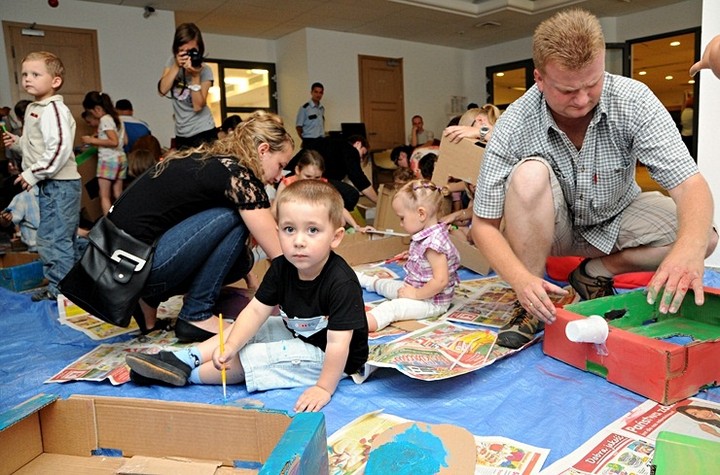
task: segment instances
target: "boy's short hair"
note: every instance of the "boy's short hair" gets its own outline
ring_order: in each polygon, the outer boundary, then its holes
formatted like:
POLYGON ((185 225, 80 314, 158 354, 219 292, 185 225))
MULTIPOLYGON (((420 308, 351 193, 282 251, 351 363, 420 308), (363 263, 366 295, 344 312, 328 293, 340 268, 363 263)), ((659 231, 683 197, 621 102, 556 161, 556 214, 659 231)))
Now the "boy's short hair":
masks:
POLYGON ((130 100, 126 99, 121 99, 117 101, 116 100, 115 108, 116 110, 129 111, 133 111, 133 106, 130 100))
POLYGON ((318 82, 313 82, 311 86, 311 91, 316 88, 318 88, 323 89, 324 92, 324 88, 324 87, 322 83, 318 82))
POLYGON ((60 77, 62 81, 60 86, 56 89, 59 89, 64 81, 65 68, 61 60, 55 54, 44 51, 30 52, 23 60, 22 63, 29 61, 43 61, 45 64, 49 74, 54 77, 60 77))
POLYGON ((298 180, 286 187, 277 199, 277 212, 279 217, 282 205, 288 202, 299 202, 309 204, 315 206, 322 205, 328 208, 329 216, 329 220, 333 227, 337 228, 343 226, 344 221, 343 214, 344 205, 343 200, 340 194, 332 185, 320 180, 298 180))

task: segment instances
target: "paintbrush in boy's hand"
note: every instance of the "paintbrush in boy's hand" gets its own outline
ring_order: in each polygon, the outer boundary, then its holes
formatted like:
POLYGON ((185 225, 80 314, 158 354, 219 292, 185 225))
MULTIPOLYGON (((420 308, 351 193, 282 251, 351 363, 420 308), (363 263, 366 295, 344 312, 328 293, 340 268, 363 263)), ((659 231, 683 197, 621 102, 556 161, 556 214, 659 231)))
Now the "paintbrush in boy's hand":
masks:
MULTIPOLYGON (((219 314, 219 337, 220 341, 219 345, 221 356, 224 356, 224 332, 223 319, 222 314, 219 314)), ((226 387, 226 372, 225 363, 223 363, 221 370, 221 378, 223 389, 223 396, 225 402, 227 400, 226 387)))

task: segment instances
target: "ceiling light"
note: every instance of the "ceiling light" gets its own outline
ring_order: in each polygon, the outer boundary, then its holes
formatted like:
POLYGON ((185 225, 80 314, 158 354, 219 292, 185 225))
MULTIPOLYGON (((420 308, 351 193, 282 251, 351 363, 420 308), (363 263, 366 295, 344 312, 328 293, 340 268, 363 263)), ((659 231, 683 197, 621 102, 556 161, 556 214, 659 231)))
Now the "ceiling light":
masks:
POLYGON ((499 72, 495 74, 497 75, 495 76, 500 77, 502 77, 506 74, 503 72, 499 72))
POLYGON ((671 75, 667 75, 669 76, 665 76, 666 81, 667 80, 671 80, 675 78, 671 75))
POLYGON ((670 44, 671 47, 676 47, 681 45, 680 41, 672 41, 670 44))
POLYGON ((695 80, 693 79, 692 79, 688 81, 688 84, 695 84, 695 80))
POLYGON ((639 70, 638 75, 643 76, 647 74, 647 72, 645 71, 640 71, 639 70))

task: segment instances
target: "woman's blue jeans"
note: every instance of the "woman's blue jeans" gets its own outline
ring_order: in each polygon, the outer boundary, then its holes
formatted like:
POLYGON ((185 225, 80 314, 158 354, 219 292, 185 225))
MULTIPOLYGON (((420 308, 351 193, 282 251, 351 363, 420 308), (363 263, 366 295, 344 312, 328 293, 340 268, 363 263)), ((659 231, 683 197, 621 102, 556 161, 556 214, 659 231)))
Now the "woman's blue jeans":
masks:
POLYGON ((163 301, 174 295, 185 294, 184 303, 178 318, 189 321, 201 321, 213 316, 213 309, 223 284, 234 282, 245 276, 252 265, 246 246, 248 231, 237 210, 226 208, 214 208, 199 213, 188 218, 166 231, 157 243, 151 270, 142 297, 149 305, 156 307, 163 301))

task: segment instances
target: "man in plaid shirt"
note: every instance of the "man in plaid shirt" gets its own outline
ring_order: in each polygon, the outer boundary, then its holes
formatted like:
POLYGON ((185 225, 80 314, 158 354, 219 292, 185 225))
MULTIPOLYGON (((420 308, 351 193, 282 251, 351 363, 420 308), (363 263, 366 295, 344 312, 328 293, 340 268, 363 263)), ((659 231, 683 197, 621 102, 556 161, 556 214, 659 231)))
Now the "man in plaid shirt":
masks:
POLYGON ((677 128, 664 106, 643 83, 605 72, 605 41, 598 19, 586 11, 573 9, 560 12, 538 26, 533 39, 534 76, 536 84, 508 108, 497 122, 480 170, 474 204, 473 239, 496 271, 515 289, 519 299, 514 320, 499 331, 499 345, 518 349, 555 319, 555 309, 547 293, 564 294, 565 290, 543 279, 547 255, 574 255, 587 257, 567 278, 575 290, 585 299, 613 294, 613 275, 627 272, 655 270, 646 298, 650 304, 660 297, 660 313, 676 313, 688 289, 694 290, 696 304, 703 304, 704 259, 714 251, 718 238, 712 224, 713 200, 707 183, 684 145, 677 128), (642 193, 634 178, 637 161, 645 165, 652 177, 670 194, 642 193), (505 230, 500 232, 500 220, 505 217, 505 230))

